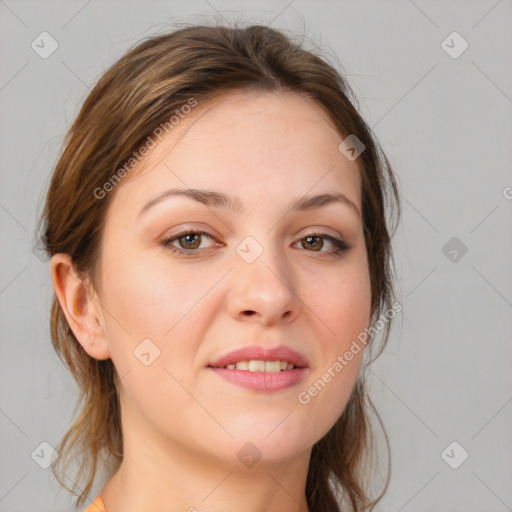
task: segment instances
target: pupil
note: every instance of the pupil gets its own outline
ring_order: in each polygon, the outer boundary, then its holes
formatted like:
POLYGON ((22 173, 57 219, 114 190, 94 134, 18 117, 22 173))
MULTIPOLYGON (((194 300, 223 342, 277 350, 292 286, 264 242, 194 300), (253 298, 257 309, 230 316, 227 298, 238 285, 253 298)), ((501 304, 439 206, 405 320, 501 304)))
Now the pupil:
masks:
POLYGON ((185 239, 185 243, 188 245, 193 244, 193 240, 191 240, 192 237, 192 239, 196 238, 197 240, 198 236, 197 234, 188 234, 183 237, 185 239))
MULTIPOLYGON (((320 239, 320 237, 316 236, 311 237, 311 236, 307 237, 306 238, 306 239, 308 243, 308 245, 311 240, 315 240, 315 239, 319 241, 320 239)), ((314 246, 310 245, 310 248, 315 248, 314 246)), ((318 249, 318 244, 316 244, 317 246, 318 249)))

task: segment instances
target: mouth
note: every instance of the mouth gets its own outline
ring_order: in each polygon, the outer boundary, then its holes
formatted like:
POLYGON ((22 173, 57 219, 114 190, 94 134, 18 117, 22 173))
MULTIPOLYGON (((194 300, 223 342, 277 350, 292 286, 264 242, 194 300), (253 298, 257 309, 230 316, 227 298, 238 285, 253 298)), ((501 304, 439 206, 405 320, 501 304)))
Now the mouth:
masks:
POLYGON ((292 370, 299 367, 292 362, 279 360, 245 360, 234 363, 228 364, 224 366, 216 366, 208 365, 212 368, 219 368, 230 370, 239 370, 253 372, 278 373, 282 371, 292 370))
POLYGON ((230 370, 237 370, 253 372, 259 372, 274 373, 291 370, 298 368, 309 368, 309 363, 305 356, 289 347, 283 345, 273 348, 265 348, 261 346, 253 345, 235 350, 209 363, 208 366, 212 368, 220 368, 230 370))
POLYGON ((297 385, 309 374, 309 364, 305 356, 286 346, 280 346, 272 349, 264 348, 260 346, 249 346, 234 351, 209 364, 208 368, 219 377, 232 384, 256 392, 274 392, 287 389, 297 385))

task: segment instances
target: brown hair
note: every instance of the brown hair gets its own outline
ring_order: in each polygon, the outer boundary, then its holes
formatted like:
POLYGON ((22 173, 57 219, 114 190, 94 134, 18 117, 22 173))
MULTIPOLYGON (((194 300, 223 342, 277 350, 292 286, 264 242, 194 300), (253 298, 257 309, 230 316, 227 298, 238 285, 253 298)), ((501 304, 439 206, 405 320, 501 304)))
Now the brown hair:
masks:
MULTIPOLYGON (((69 254, 80 276, 88 276, 94 285, 105 217, 112 193, 107 194, 100 200, 97 193, 141 147, 148 137, 192 97, 203 104, 216 97, 234 91, 297 92, 321 105, 342 135, 354 134, 366 147, 358 159, 361 167, 363 223, 371 283, 371 325, 392 305, 393 261, 386 212, 395 212, 400 216, 399 193, 389 163, 369 128, 356 109, 357 102, 342 76, 327 60, 303 48, 303 41, 294 41, 293 36, 265 26, 232 27, 208 25, 189 25, 169 33, 151 37, 135 46, 104 73, 88 96, 66 136, 62 152, 52 176, 39 226, 45 250, 49 256, 59 253, 69 254)), ((77 497, 77 505, 82 505, 90 492, 100 459, 115 469, 124 457, 115 367, 111 360, 97 360, 86 354, 70 328, 55 295, 51 310, 51 336, 53 345, 80 388, 80 413, 59 444, 60 456, 51 468, 57 480, 77 497), (64 483, 64 476, 70 462, 80 461, 73 490, 64 483), (86 485, 80 490, 77 481, 86 485)), ((390 480, 390 464, 384 488, 376 500, 369 497, 368 461, 374 455, 370 408, 379 416, 365 390, 364 376, 361 372, 345 410, 329 432, 313 446, 307 479, 306 492, 309 509, 318 512, 338 511, 346 504, 355 512, 372 509, 385 493, 390 480)), ((380 354, 389 337, 390 319, 386 324, 380 354)), ((389 454, 389 441, 384 433, 389 454)))

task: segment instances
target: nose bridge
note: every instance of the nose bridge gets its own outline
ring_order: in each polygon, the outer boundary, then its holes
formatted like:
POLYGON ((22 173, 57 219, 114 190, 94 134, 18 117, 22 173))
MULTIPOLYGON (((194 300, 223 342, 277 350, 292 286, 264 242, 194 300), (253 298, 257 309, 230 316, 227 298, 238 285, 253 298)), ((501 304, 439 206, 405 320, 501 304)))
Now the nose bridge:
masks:
POLYGON ((292 278, 290 268, 286 266, 286 256, 283 251, 285 247, 281 240, 276 240, 272 231, 266 232, 261 231, 255 234, 248 235, 236 246, 235 251, 238 257, 236 265, 240 270, 241 276, 247 271, 250 279, 254 271, 259 278, 263 278, 270 277, 271 280, 277 279, 284 285, 293 286, 293 283, 289 282, 292 278))
POLYGON ((285 254, 281 253, 283 246, 273 240, 272 231, 256 235, 250 235, 241 241, 235 249, 236 254, 235 267, 233 275, 234 282, 229 306, 231 314, 237 317, 244 315, 256 316, 266 322, 277 321, 280 317, 293 318, 299 313, 300 303, 295 290, 296 286, 292 270, 286 263, 285 254))

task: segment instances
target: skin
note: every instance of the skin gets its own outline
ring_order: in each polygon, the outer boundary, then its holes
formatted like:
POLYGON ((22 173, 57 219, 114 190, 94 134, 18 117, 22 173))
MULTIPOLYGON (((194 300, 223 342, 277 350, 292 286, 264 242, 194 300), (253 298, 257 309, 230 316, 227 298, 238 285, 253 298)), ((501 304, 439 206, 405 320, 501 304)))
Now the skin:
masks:
POLYGON ((116 188, 106 216, 97 290, 80 284, 67 255, 57 254, 51 260, 52 282, 70 325, 87 354, 99 359, 111 358, 121 379, 119 384, 125 455, 120 468, 103 487, 102 496, 108 512, 217 511, 269 511, 306 511, 305 484, 312 446, 327 433, 346 407, 360 368, 363 349, 307 404, 299 403, 298 394, 309 389, 369 324, 371 291, 361 215, 340 202, 307 212, 289 212, 289 204, 301 195, 325 192, 344 193, 361 212, 359 161, 349 161, 337 148, 343 139, 318 105, 296 93, 233 92, 210 104, 198 106, 151 151, 139 169, 116 188), (227 383, 206 366, 231 350, 254 344, 269 347, 285 344, 306 356, 310 364, 305 378, 297 385, 274 393, 258 393, 227 383), (168 198, 139 216, 142 207, 161 192, 175 187, 212 189, 239 196, 245 210, 241 213, 203 205, 185 197, 168 198), (212 236, 174 240, 174 248, 194 247, 198 255, 190 257, 175 254, 161 243, 182 227, 209 232, 212 236), (250 265, 234 250, 249 235, 264 249, 261 255, 250 265), (133 355, 137 346, 148 337, 161 353, 148 367, 133 355), (242 464, 236 453, 250 442, 262 456, 252 468, 242 464), (339 255, 331 254, 335 248, 327 238, 304 240, 307 235, 318 232, 342 238, 350 248, 339 255))

